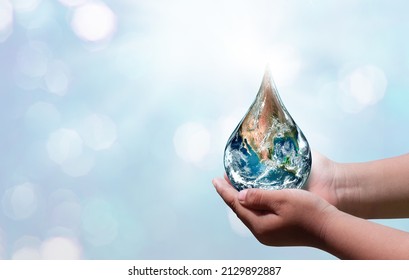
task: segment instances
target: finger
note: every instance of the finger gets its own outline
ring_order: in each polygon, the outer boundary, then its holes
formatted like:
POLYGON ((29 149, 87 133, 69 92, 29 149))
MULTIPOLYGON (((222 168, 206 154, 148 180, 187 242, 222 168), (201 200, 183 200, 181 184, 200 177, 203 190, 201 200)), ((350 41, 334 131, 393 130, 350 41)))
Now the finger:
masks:
POLYGON ((237 214, 237 216, 247 224, 249 224, 244 221, 251 221, 257 218, 259 213, 257 213, 247 208, 240 204, 238 200, 238 191, 232 186, 223 178, 217 178, 212 181, 218 193, 222 198, 227 205, 237 214))
POLYGON ((228 177, 226 173, 224 173, 224 177, 227 182, 231 185, 233 185, 228 177))
POLYGON ((252 189, 242 190, 238 195, 238 199, 241 204, 246 207, 252 209, 262 211, 271 211, 277 213, 283 204, 287 200, 286 198, 288 194, 287 190, 278 190, 270 191, 272 190, 252 189))

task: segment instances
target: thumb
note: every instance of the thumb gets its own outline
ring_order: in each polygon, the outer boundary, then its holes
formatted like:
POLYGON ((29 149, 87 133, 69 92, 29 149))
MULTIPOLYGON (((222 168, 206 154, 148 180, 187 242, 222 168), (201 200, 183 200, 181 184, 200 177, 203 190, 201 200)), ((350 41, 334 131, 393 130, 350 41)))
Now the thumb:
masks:
POLYGON ((265 190, 257 189, 246 189, 238 192, 238 199, 241 204, 246 207, 257 210, 267 210, 274 211, 282 204, 283 200, 281 196, 278 191, 265 190))

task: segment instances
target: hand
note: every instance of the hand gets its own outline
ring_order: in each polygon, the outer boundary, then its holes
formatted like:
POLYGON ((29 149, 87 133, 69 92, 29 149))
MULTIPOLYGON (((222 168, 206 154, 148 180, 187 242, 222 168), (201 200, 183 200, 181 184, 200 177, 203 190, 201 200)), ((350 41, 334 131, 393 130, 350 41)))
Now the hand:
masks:
POLYGON ((217 191, 223 199, 231 208, 262 244, 273 246, 310 246, 320 248, 322 247, 321 236, 330 217, 337 209, 318 196, 304 190, 299 190, 289 189, 272 191, 257 189, 250 189, 239 192, 225 179, 219 178, 212 181, 215 186, 217 191))
POLYGON ((327 158, 321 154, 313 150, 312 159, 312 168, 310 176, 306 184, 305 189, 320 196, 334 206, 339 207, 340 201, 340 191, 337 187, 343 184, 339 182, 344 178, 338 175, 342 174, 340 165, 337 163, 327 158))
POLYGON ((329 159, 317 152, 313 150, 312 161, 312 168, 310 176, 306 184, 305 189, 320 196, 340 210, 355 215, 360 216, 359 206, 360 194, 359 185, 355 169, 353 166, 346 164, 340 164, 329 159))
MULTIPOLYGON (((343 196, 345 193, 345 187, 349 187, 348 186, 346 181, 349 179, 345 175, 346 173, 342 165, 329 159, 321 154, 313 150, 312 157, 312 168, 310 176, 307 181, 305 188, 309 191, 318 195, 339 209, 343 208, 342 203, 343 196)), ((350 193, 353 188, 350 185, 348 193, 350 193)))

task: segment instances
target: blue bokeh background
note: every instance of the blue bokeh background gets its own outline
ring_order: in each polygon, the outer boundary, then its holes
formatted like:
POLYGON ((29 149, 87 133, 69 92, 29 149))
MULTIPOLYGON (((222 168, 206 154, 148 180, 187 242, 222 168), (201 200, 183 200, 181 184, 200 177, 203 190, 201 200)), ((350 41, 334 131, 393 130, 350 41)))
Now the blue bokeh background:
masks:
MULTIPOLYGON (((331 255, 312 248, 274 248, 260 245, 216 194, 211 184, 211 178, 224 174, 222 160, 225 142, 256 96, 267 61, 271 64, 273 75, 282 99, 314 149, 337 161, 345 162, 366 161, 403 154, 409 151, 407 122, 409 115, 409 72, 408 5, 406 1, 289 1, 273 0, 240 1, 224 0, 219 1, 43 0, 0 0, 0 258, 15 259, 333 259, 331 255)), ((375 221, 409 231, 407 219, 375 221)))

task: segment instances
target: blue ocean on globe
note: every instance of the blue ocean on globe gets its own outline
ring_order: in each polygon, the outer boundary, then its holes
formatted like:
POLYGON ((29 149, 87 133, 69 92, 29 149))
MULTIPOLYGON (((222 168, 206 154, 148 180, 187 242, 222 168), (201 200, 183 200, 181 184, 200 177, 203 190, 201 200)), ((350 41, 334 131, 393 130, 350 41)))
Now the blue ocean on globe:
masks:
POLYGON ((312 161, 310 149, 307 140, 282 103, 268 69, 267 69, 260 89, 254 102, 245 116, 236 128, 230 137, 225 148, 224 161, 225 170, 230 181, 237 190, 249 188, 274 189, 293 188, 303 188, 310 174, 312 161))

